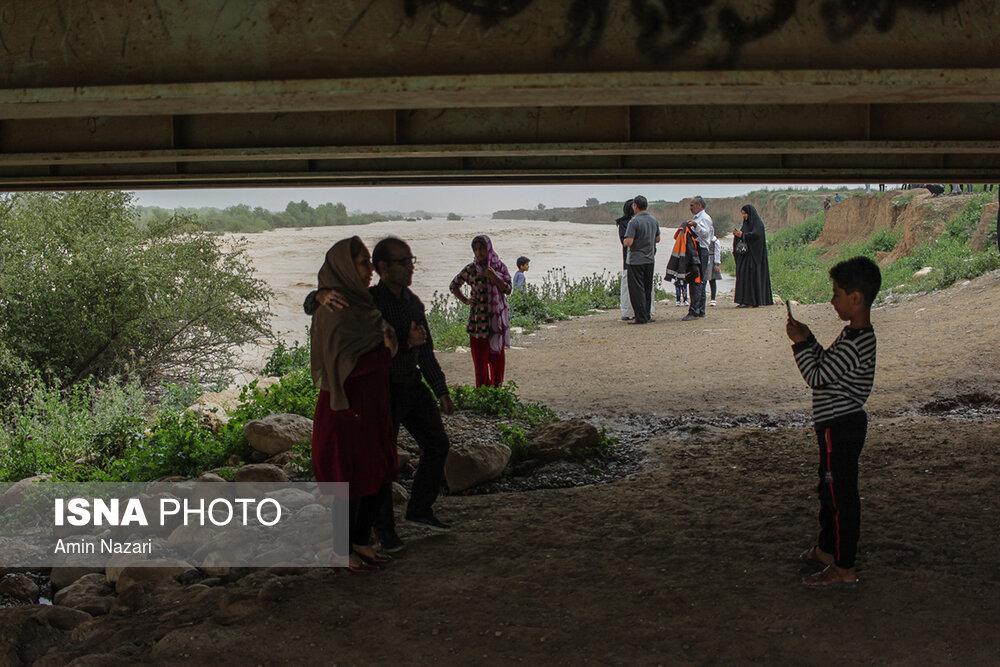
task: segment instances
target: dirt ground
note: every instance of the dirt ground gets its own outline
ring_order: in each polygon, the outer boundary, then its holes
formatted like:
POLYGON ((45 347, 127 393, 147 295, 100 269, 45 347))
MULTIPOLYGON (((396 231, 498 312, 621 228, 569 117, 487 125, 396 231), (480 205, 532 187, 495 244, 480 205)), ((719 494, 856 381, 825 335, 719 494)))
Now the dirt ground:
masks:
MULTIPOLYGON (((650 326, 625 325, 611 312, 578 319, 517 339, 507 367, 523 398, 542 401, 566 415, 694 414, 692 426, 648 433, 648 466, 638 474, 606 485, 511 494, 441 497, 437 512, 456 526, 450 534, 432 536, 401 527, 408 546, 385 570, 367 578, 318 569, 279 577, 264 601, 257 598, 270 572, 215 588, 211 596, 181 589, 149 598, 134 611, 95 619, 67 633, 42 664, 112 664, 389 664, 605 663, 620 664, 997 664, 1000 660, 1000 566, 1000 503, 997 499, 1000 275, 995 272, 964 285, 878 309, 873 317, 879 342, 879 364, 870 409, 871 423, 862 461, 863 524, 858 567, 861 586, 853 591, 804 590, 798 554, 815 540, 815 437, 807 426, 809 394, 793 363, 783 330, 784 307, 736 310, 727 296, 703 321, 680 322, 683 310, 664 303, 650 326), (752 414, 774 428, 725 427, 752 414)), ((794 313, 828 343, 840 328, 829 305, 797 306, 794 313)), ((468 353, 440 354, 450 382, 469 382, 473 374, 468 353)))

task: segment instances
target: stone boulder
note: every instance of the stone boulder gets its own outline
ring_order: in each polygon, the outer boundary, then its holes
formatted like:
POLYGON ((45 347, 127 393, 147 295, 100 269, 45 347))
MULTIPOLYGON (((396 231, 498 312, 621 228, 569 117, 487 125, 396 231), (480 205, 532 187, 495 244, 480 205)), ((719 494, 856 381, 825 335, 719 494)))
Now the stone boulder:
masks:
POLYGON ((295 414, 283 413, 270 415, 261 419, 252 420, 244 426, 244 432, 250 445, 256 450, 271 456, 292 449, 295 445, 311 441, 313 424, 311 419, 295 414))
POLYGON ((206 425, 214 434, 218 434, 221 428, 227 425, 230 419, 229 415, 224 406, 216 403, 196 403, 188 408, 188 412, 190 412, 196 416, 202 424, 206 425))
POLYGON ((304 507, 315 503, 315 499, 313 495, 299 488, 283 488, 275 491, 267 492, 264 496, 275 500, 282 506, 294 510, 298 510, 304 507))
POLYGON ((92 573, 83 576, 73 583, 59 590, 54 597, 54 604, 76 609, 87 613, 93 616, 107 615, 113 603, 112 589, 104 575, 97 573, 92 573))
POLYGON ((445 465, 445 476, 448 487, 452 492, 462 491, 499 477, 511 457, 511 449, 502 443, 483 442, 451 446, 445 465))
POLYGON ((237 469, 234 475, 234 481, 243 483, 250 482, 262 482, 266 483, 281 482, 288 482, 288 475, 279 467, 274 465, 261 463, 243 466, 237 469))
POLYGON ((33 581, 23 574, 15 573, 4 576, 0 581, 0 595, 4 595, 25 602, 34 603, 38 601, 39 595, 39 588, 33 581))
POLYGON ((22 479, 9 487, 0 497, 0 511, 21 504, 23 500, 30 490, 35 484, 44 483, 50 479, 51 475, 47 474, 43 474, 22 479))
POLYGON ((526 450, 526 458, 547 462, 561 460, 573 460, 585 458, 588 450, 598 446, 600 438, 598 430, 593 426, 581 420, 571 419, 538 425, 526 434, 529 444, 526 450))
POLYGON ((393 482, 391 488, 393 503, 396 505, 404 504, 408 502, 409 498, 409 493, 405 487, 398 482, 393 482))
POLYGON ((84 576, 89 574, 96 573, 103 574, 105 568, 99 567, 77 567, 68 566, 64 567, 52 567, 50 574, 50 581, 53 589, 57 591, 74 583, 84 576))

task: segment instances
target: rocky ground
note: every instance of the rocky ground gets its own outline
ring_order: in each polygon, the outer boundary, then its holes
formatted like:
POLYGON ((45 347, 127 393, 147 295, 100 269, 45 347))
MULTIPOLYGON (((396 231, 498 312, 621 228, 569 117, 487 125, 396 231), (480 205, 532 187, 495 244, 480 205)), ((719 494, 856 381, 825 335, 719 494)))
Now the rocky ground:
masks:
MULTIPOLYGON (((817 592, 801 588, 798 553, 814 541, 815 520, 813 436, 808 424, 808 393, 792 362, 780 307, 736 310, 725 300, 702 321, 681 322, 682 309, 661 308, 656 322, 637 328, 608 313, 566 322, 516 341, 507 367, 523 398, 544 402, 565 417, 583 417, 626 439, 639 458, 636 471, 609 482, 582 487, 441 497, 437 511, 456 525, 452 533, 431 535, 403 525, 407 549, 375 576, 355 576, 326 569, 256 571, 232 580, 135 586, 112 598, 106 614, 96 616, 64 606, 25 605, 0 611, 0 664, 280 664, 582 662, 645 664, 766 663, 995 664, 1000 660, 1000 571, 992 555, 1000 551, 997 444, 1000 440, 1000 348, 997 344, 1000 274, 994 273, 947 290, 895 303, 874 311, 880 358, 860 479, 865 508, 857 590, 817 592)), ((827 342, 840 329, 828 305, 798 306, 795 314, 827 342)), ((446 353, 440 359, 451 382, 470 382, 472 370, 468 354, 446 353)))

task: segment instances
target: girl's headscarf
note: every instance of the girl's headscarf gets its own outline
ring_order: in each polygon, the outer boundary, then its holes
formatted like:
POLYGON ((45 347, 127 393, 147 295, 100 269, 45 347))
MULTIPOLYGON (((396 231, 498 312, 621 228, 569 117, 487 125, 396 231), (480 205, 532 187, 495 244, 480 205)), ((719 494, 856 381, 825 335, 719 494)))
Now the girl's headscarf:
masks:
MULTIPOLYGON (((497 354, 510 347, 510 316, 505 293, 499 290, 493 282, 487 279, 488 291, 488 308, 490 349, 492 353, 497 354)), ((479 275, 483 273, 487 267, 492 268, 502 282, 511 282, 511 276, 509 271, 493 249, 492 243, 488 235, 479 235, 473 239, 473 244, 480 242, 485 244, 488 258, 483 262, 475 261, 479 275)))
POLYGON ((318 289, 335 289, 348 301, 348 307, 333 312, 322 306, 313 313, 311 336, 311 370, 314 383, 330 393, 330 409, 337 410, 347 409, 349 405, 343 384, 356 366, 358 358, 383 343, 383 328, 387 326, 357 271, 351 251, 352 238, 362 242, 357 236, 339 241, 329 249, 318 275, 318 289))
POLYGON ((747 243, 749 250, 749 254, 753 257, 755 264, 760 264, 765 250, 766 241, 765 236, 764 224, 755 207, 751 204, 747 204, 740 208, 748 214, 748 218, 744 222, 741 230, 745 236, 748 232, 752 237, 742 239, 747 243))

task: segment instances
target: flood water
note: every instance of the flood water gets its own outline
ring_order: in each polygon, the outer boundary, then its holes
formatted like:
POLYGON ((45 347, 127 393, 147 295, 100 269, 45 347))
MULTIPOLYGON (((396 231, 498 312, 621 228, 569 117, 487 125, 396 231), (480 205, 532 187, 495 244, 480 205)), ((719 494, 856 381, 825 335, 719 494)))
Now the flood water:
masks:
MULTIPOLYGON (((435 292, 447 293, 450 281, 472 257, 471 241, 474 236, 485 233, 491 237, 494 248, 513 274, 516 270, 516 259, 523 254, 531 260, 528 283, 540 283, 549 269, 564 268, 568 278, 577 279, 604 271, 616 272, 621 270, 621 249, 615 225, 474 218, 458 221, 438 219, 414 221, 386 221, 366 225, 277 230, 245 236, 258 276, 269 284, 275 295, 271 307, 273 315, 272 326, 279 339, 303 341, 308 320, 303 314, 302 303, 307 293, 315 288, 317 273, 330 246, 341 238, 360 235, 370 250, 380 238, 391 235, 407 240, 418 260, 412 288, 425 303, 429 303, 435 292)), ((663 275, 672 244, 674 229, 661 228, 661 242, 656 263, 656 274, 663 275)), ((725 276, 719 287, 720 292, 732 291, 732 280, 725 276)), ((724 249, 730 243, 723 238, 724 249)))

